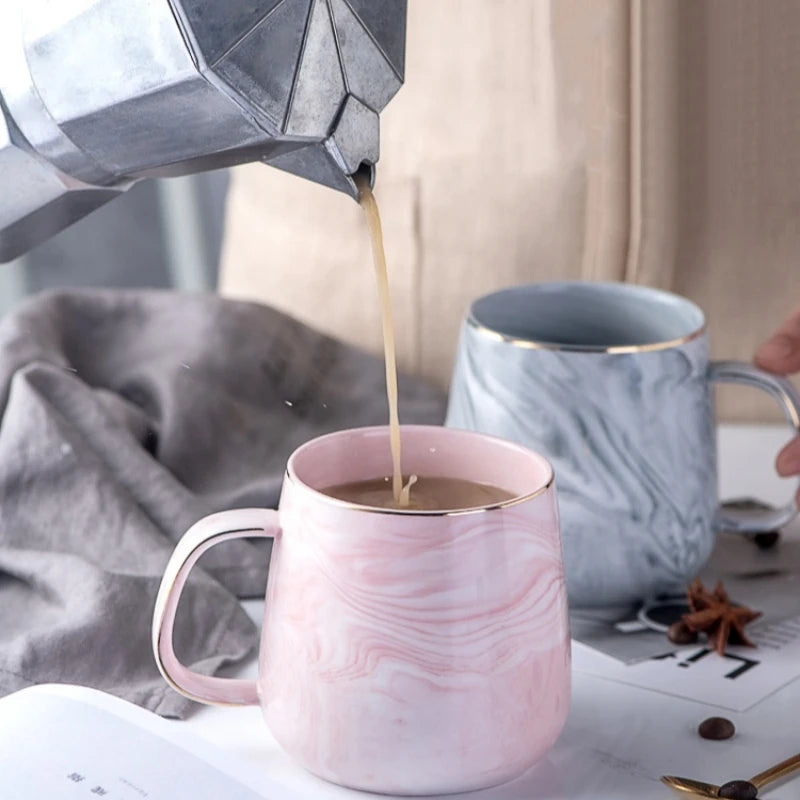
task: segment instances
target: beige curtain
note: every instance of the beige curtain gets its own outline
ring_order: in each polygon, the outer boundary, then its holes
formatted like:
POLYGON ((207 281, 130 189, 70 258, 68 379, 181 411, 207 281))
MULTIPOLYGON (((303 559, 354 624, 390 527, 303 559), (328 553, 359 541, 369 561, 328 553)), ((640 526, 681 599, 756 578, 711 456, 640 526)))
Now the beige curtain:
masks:
MULTIPOLYGON (((750 359, 755 347, 800 298, 800 95, 794 87, 800 68, 800 2, 786 0, 409 0, 406 84, 382 117, 382 152, 376 187, 385 227, 397 326, 398 352, 402 367, 448 384, 461 318, 472 297, 512 283, 568 278, 627 280, 671 289, 697 300, 707 312, 716 356, 750 359)), ((269 302, 328 332, 378 352, 382 344, 368 243, 360 211, 349 198, 259 165, 236 168, 229 203, 221 285, 224 294, 269 302)), ((720 412, 727 419, 761 419, 775 416, 769 401, 743 390, 724 389, 720 412)))

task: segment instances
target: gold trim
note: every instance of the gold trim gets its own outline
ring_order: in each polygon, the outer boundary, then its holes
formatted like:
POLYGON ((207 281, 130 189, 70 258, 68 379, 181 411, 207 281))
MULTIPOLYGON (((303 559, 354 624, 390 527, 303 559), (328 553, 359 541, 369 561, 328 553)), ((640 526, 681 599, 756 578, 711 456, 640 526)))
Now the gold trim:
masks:
MULTIPOLYGON (((162 658, 160 645, 164 634, 164 625, 168 603, 175 590, 175 585, 182 569, 196 554, 199 549, 201 551, 189 568, 189 573, 203 554, 218 542, 214 540, 233 534, 253 534, 263 529, 252 527, 248 527, 221 531, 195 541, 185 543, 182 537, 174 549, 161 580, 155 603, 151 625, 151 644, 155 663, 163 679, 172 689, 190 700, 206 705, 227 708, 242 707, 249 704, 231 701, 211 700, 189 691, 180 685, 172 676, 162 658)), ((191 674, 217 681, 237 681, 257 684, 257 681, 238 678, 220 678, 214 675, 204 675, 197 673, 178 659, 174 652, 173 642, 170 642, 170 649, 181 667, 191 674)), ((176 613, 171 620, 174 626, 176 613)))
POLYGON ((781 387, 778 390, 780 396, 779 399, 787 416, 789 419, 790 424, 795 430, 800 431, 800 418, 798 415, 798 411, 790 395, 781 387))
POLYGON ((800 431, 800 416, 798 416, 798 410, 792 397, 783 387, 779 387, 780 401, 786 414, 789 419, 791 425, 795 430, 800 431))
POLYGON ((639 345, 601 346, 560 344, 517 338, 509 336, 486 326, 476 320, 470 312, 466 320, 467 324, 478 333, 494 340, 525 349, 570 352, 617 354, 624 354, 659 351, 669 349, 683 345, 700 337, 706 333, 707 327, 706 323, 693 332, 683 337, 665 341, 639 345))
POLYGON ((292 484, 300 488, 313 493, 315 497, 336 506, 350 510, 368 513, 414 517, 418 516, 429 517, 462 516, 483 513, 515 506, 533 499, 543 494, 553 486, 555 478, 554 470, 548 461, 550 468, 550 476, 546 484, 533 492, 523 495, 517 496, 503 502, 487 506, 475 507, 464 509, 436 510, 389 508, 380 508, 358 504, 331 496, 310 487, 287 469, 285 477, 292 484))

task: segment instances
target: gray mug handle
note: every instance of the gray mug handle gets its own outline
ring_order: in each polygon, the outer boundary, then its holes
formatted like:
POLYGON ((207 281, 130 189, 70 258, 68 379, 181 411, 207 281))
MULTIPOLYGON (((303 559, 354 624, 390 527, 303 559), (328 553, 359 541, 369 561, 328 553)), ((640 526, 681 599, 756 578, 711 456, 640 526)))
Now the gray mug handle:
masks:
MULTIPOLYGON (((800 397, 791 382, 786 378, 766 372, 748 363, 736 361, 718 361, 710 363, 709 378, 712 382, 742 384, 765 391, 779 402, 788 421, 796 433, 800 431, 800 397)), ((793 500, 779 509, 760 510, 734 509, 718 510, 715 520, 715 528, 740 533, 776 530, 785 525, 793 519, 798 512, 797 502, 793 500)))

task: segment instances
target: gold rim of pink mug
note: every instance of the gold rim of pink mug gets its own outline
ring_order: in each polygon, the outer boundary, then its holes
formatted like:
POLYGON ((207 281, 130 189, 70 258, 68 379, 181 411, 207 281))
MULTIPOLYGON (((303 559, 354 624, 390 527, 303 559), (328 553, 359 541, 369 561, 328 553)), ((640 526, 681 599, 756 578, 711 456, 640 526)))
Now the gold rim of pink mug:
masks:
MULTIPOLYGON (((187 553, 185 558, 173 564, 171 558, 163 575, 155 603, 151 628, 151 644, 155 663, 162 677, 173 690, 193 701, 206 705, 227 708, 243 707, 241 702, 205 699, 199 695, 188 691, 179 685, 171 675, 165 664, 161 654, 160 639, 168 598, 172 594, 181 569, 206 542, 200 542, 187 553)), ((219 535, 244 532, 251 532, 254 528, 234 528, 219 535)))
POLYGON ((612 354, 627 354, 665 350, 680 346, 700 337, 706 333, 707 329, 706 323, 696 330, 682 337, 664 341, 638 345, 601 346, 560 344, 513 337, 490 328, 476 320, 471 313, 467 318, 467 324, 480 334, 500 342, 525 349, 572 352, 612 354))

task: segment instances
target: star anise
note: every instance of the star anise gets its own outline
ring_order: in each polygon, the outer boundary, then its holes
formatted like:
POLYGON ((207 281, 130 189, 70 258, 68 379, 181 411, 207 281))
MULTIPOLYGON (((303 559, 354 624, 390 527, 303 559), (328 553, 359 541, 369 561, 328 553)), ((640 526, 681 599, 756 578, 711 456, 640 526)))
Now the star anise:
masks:
POLYGON ((695 579, 687 588, 688 603, 690 608, 690 613, 683 615, 682 620, 691 631, 705 633, 716 652, 722 655, 728 643, 754 647, 755 645, 744 632, 744 626, 761 616, 761 612, 754 611, 745 607, 732 604, 722 582, 718 582, 713 592, 707 591, 699 579, 695 579))

